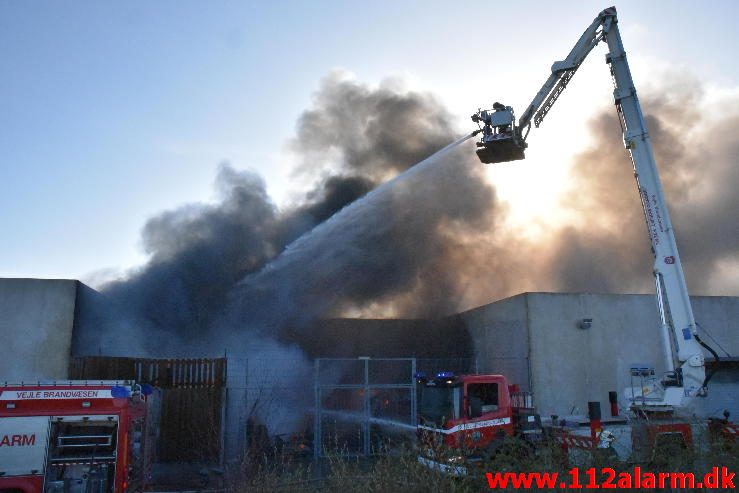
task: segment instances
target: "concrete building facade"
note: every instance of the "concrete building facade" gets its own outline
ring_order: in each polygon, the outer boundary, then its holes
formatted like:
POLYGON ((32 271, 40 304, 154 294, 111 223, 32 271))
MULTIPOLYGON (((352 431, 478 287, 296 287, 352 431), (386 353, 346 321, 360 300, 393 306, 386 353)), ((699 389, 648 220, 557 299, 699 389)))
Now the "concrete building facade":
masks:
MULTIPOLYGON (((533 391, 542 416, 554 414, 561 416, 586 413, 587 401, 600 401, 603 409, 608 409, 608 391, 618 391, 623 406, 623 390, 630 385, 629 369, 633 363, 651 364, 659 374, 665 370, 664 353, 654 295, 524 293, 439 320, 363 320, 341 319, 319 321, 311 330, 286 335, 286 342, 302 347, 306 357, 370 357, 475 358, 477 372, 502 374, 525 390, 533 391), (583 319, 593 320, 589 328, 583 328, 583 319)), ((98 329, 117 317, 103 295, 74 280, 0 279, 0 346, 5 350, 0 362, 0 381, 52 379, 66 379, 72 356, 93 355, 114 355, 109 349, 117 347, 114 340, 99 341, 98 329)), ((724 360, 709 386, 709 397, 700 401, 700 415, 717 416, 725 409, 729 409, 735 421, 739 416, 739 297, 692 297, 695 314, 703 330, 703 339, 716 349, 724 360)), ((126 325, 119 330, 107 332, 129 338, 131 332, 126 325)), ((708 362, 714 358, 706 351, 708 362)), ((160 354, 163 358, 176 355, 160 354)))
MULTIPOLYGON (((561 416, 586 414, 588 401, 599 401, 603 410, 608 410, 608 391, 617 391, 623 407, 623 390, 630 385, 630 368, 635 362, 654 366, 658 375, 665 371, 665 358, 654 295, 561 294, 557 293, 525 293, 465 312, 460 315, 471 337, 481 373, 502 373, 524 390, 533 391, 538 408, 543 416, 554 414, 561 416), (592 322, 588 329, 582 321, 590 318, 592 322)), ((705 331, 702 337, 722 355, 739 355, 739 297, 691 297, 696 317, 705 331)), ((726 357, 726 362, 711 382, 709 396, 699 401, 698 415, 719 416, 724 409, 730 410, 734 418, 739 417, 739 371, 735 366, 736 358, 726 357)), ((704 352, 708 361, 714 359, 709 353, 704 352)))
POLYGON ((0 344, 3 349, 3 355, 0 359, 0 381, 38 380, 43 379, 62 379, 67 378, 75 319, 77 293, 79 282, 74 280, 9 279, 0 279, 0 344))

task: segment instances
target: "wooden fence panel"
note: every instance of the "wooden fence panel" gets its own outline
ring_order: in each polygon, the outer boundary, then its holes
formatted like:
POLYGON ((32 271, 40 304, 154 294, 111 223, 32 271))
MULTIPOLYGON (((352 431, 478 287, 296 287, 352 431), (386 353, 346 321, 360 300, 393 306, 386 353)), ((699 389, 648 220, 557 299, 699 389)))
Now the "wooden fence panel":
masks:
POLYGON ((222 428, 222 411, 224 404, 226 376, 226 359, 140 359, 120 357, 83 357, 73 359, 70 366, 70 378, 75 379, 131 379, 140 384, 148 383, 161 389, 162 408, 160 422, 160 438, 158 458, 159 462, 173 462, 194 461, 212 463, 218 461, 220 455, 222 428))
POLYGON ((163 397, 160 436, 161 444, 159 458, 161 462, 178 462, 187 461, 212 463, 219 459, 221 442, 220 435, 222 427, 221 418, 221 410, 223 390, 214 388, 174 388, 165 390, 163 397))

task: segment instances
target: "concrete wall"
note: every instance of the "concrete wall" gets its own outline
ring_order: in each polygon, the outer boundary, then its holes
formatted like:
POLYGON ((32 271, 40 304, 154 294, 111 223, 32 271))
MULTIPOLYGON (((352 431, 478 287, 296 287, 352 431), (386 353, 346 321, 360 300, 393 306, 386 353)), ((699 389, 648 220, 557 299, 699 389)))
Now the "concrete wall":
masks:
MULTIPOLYGON (((693 297, 693 305, 696 318, 700 326, 699 333, 704 341, 718 352, 720 357, 730 359, 726 354, 732 355, 735 362, 739 356, 739 298, 733 297, 693 297)), ((704 416, 721 416, 724 410, 729 410, 734 422, 739 421, 739 362, 732 365, 723 365, 708 384, 708 397, 698 400, 698 406, 704 416)))
MULTIPOLYGON (((588 401, 600 401, 604 414, 608 409, 608 391, 617 391, 623 407, 623 390, 630 385, 629 369, 633 363, 646 363, 655 367, 658 374, 665 371, 664 353, 654 295, 617 295, 583 294, 526 293, 465 312, 461 315, 473 340, 481 371, 507 375, 510 381, 534 392, 542 416, 556 415, 586 414, 588 401), (579 328, 579 322, 586 318, 593 319, 592 327, 586 330, 579 328)), ((692 297, 696 318, 702 326, 716 341, 704 334, 703 339, 723 355, 719 345, 732 356, 739 356, 739 297, 692 297)), ((739 376, 734 369, 717 374, 714 390, 707 399, 699 401, 699 411, 705 415, 719 415, 724 408, 732 410, 733 415, 739 415, 739 376)))
MULTIPOLYGON (((724 350, 734 357, 739 357, 739 297, 717 296, 695 296, 691 298, 695 317, 699 325, 699 333, 704 341, 718 352, 720 357, 726 355, 718 346, 722 346, 724 350), (711 338, 715 339, 715 343, 711 338)), ((705 356, 710 357, 709 353, 705 351, 705 356)))
POLYGON ((529 332, 527 310, 527 296, 524 294, 486 305, 460 314, 469 334, 472 339, 479 372, 505 375, 511 383, 519 384, 522 390, 531 390, 531 377, 529 365, 529 332))
POLYGON ((0 361, 0 381, 36 380, 43 379, 63 379, 67 378, 74 321, 77 281, 70 280, 16 279, 0 279, 0 346, 4 350, 0 361))
POLYGON ((553 414, 561 416, 587 413, 587 401, 600 401, 603 412, 608 409, 608 391, 617 391, 621 400, 623 391, 630 384, 629 371, 632 363, 646 363, 655 367, 658 374, 665 371, 662 344, 655 301, 653 296, 529 293, 528 297, 533 387, 541 413, 546 416, 553 414), (579 322, 586 318, 593 319, 592 328, 584 330, 579 327, 579 322))
MULTIPOLYGON (((314 339, 312 344, 299 339, 304 332, 296 331, 294 342, 306 346, 311 357, 374 356, 461 357, 474 351, 479 372, 504 374, 524 390, 532 390, 542 414, 568 415, 585 413, 588 400, 598 400, 606 412, 608 391, 615 390, 621 395, 629 383, 629 367, 634 363, 647 363, 664 372, 663 352, 654 295, 617 295, 526 293, 480 307, 440 321, 402 320, 321 321, 319 329, 307 332, 314 339), (586 331, 577 326, 582 318, 593 318, 593 326, 586 331), (336 348, 328 354, 324 347, 336 348)), ((117 311, 106 304, 100 294, 73 280, 0 279, 0 348, 4 349, 0 364, 0 381, 66 378, 71 354, 115 354, 116 348, 129 356, 137 354, 130 341, 145 340, 135 324, 122 324, 117 311), (116 321, 115 330, 103 330, 111 319, 116 321)), ((696 318, 702 326, 703 339, 723 356, 727 352, 736 358, 739 354, 739 297, 692 297, 696 318)), ((739 417, 739 369, 718 373, 708 398, 699 403, 705 415, 716 415, 726 408, 739 417)))

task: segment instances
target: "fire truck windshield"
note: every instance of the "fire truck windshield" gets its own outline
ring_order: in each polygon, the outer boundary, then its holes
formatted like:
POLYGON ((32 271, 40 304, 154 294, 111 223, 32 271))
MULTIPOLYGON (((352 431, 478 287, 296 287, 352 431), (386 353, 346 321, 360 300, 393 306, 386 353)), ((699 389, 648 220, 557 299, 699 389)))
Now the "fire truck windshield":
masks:
POLYGON ((422 389, 419 411, 420 416, 424 422, 429 421, 442 426, 446 420, 459 418, 460 415, 461 387, 444 387, 428 386, 422 389))

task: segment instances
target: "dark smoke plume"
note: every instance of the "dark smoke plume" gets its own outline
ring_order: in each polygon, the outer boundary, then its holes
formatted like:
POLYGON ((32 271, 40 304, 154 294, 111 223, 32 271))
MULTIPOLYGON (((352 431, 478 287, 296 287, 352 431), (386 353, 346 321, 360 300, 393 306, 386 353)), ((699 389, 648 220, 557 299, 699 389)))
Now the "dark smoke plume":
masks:
MULTIPOLYGON (((734 130, 739 120, 739 103, 731 99, 722 102, 719 113, 706 112, 701 86, 680 76, 656 95, 647 95, 642 102, 689 287, 692 294, 739 294, 739 192, 739 147, 734 130)), ((576 157, 572 171, 573 187, 565 195, 563 206, 574 210, 584 226, 555 231, 547 242, 551 251, 548 261, 552 267, 548 276, 557 290, 569 291, 624 292, 650 292, 653 288, 651 270, 653 259, 629 159, 620 137, 620 127, 612 108, 594 117, 590 125, 595 141, 591 148, 576 157)))
POLYGON ((489 215, 495 210, 495 196, 482 178, 479 166, 470 159, 471 148, 464 146, 439 153, 427 159, 397 179, 383 185, 349 206, 293 243, 277 259, 256 275, 247 277, 233 294, 236 310, 235 327, 240 321, 248 320, 259 325, 258 330, 277 331, 288 324, 293 326, 338 312, 350 306, 364 308, 368 303, 393 302, 396 294, 412 291, 426 295, 440 286, 439 297, 425 297, 429 304, 424 315, 443 315, 456 308, 442 293, 455 291, 452 280, 445 276, 451 266, 439 269, 437 260, 443 258, 448 239, 442 230, 446 224, 458 224, 470 229, 487 228, 489 215))
MULTIPOLYGON (((440 317, 525 291, 651 292, 651 253, 628 157, 622 146, 617 118, 612 108, 596 116, 589 125, 596 142, 575 158, 572 169, 573 190, 563 190, 562 207, 571 209, 579 219, 575 224, 553 225, 534 241, 505 226, 507 210, 486 181, 470 141, 410 168, 459 137, 446 110, 430 95, 385 88, 373 89, 332 75, 324 80, 311 108, 299 120, 292 148, 300 158, 298 173, 313 180, 313 187, 293 206, 280 209, 270 200, 261 177, 223 164, 216 180, 219 201, 212 205, 188 205, 152 218, 143 229, 143 243, 151 259, 141 268, 95 292, 82 291, 74 344, 75 355, 205 356, 223 353, 271 361, 261 369, 268 385, 276 388, 274 368, 290 368, 291 375, 311 375, 305 354, 320 355, 322 340, 309 337, 316 319, 346 316, 421 318, 440 317), (399 179, 382 187, 382 183, 405 172, 399 179)), ((734 135, 739 119, 737 100, 727 98, 718 114, 703 112, 700 86, 685 84, 642 99, 688 280, 694 294, 739 294, 739 144, 734 135)), ((275 430, 276 416, 291 428, 309 403, 300 392, 280 391, 260 413, 275 430)), ((291 385, 309 389, 310 383, 291 376, 291 385)), ((394 354, 410 354, 413 348, 394 347, 394 354)), ((407 344, 418 343, 423 338, 410 337, 407 344)))
POLYGON ((374 188, 450 143, 459 135, 453 131, 448 112, 430 95, 383 88, 373 89, 332 75, 324 80, 311 109, 298 120, 297 135, 290 146, 301 156, 300 173, 315 178, 315 185, 296 206, 281 211, 272 203, 259 176, 223 165, 215 182, 220 201, 213 205, 188 205, 152 218, 143 229, 143 242, 150 259, 146 265, 124 279, 105 285, 101 291, 117 306, 124 307, 136 325, 167 336, 167 341, 179 337, 185 345, 206 341, 223 348, 218 335, 225 325, 247 335, 255 330, 278 338, 283 326, 257 327, 257 321, 276 320, 271 310, 276 311, 281 324, 376 307, 378 311, 415 316, 441 315, 456 310, 454 268, 444 262, 465 245, 454 239, 473 229, 486 229, 496 209, 494 190, 485 183, 471 151, 455 154, 456 163, 432 180, 414 182, 412 188, 399 187, 386 195, 377 208, 360 213, 346 229, 358 233, 358 243, 341 245, 341 230, 319 249, 342 266, 328 273, 330 261, 321 266, 324 275, 319 283, 308 262, 285 278, 271 280, 271 290, 280 285, 280 292, 301 281, 302 300, 263 299, 258 293, 235 290, 239 281, 261 270, 295 240, 374 188), (341 292, 335 290, 340 280, 341 292))
POLYGON ((458 137, 459 133, 452 128, 450 113, 429 94, 407 93, 384 87, 373 89, 343 79, 334 75, 323 80, 321 89, 314 99, 314 108, 305 112, 299 119, 296 137, 290 146, 303 156, 301 171, 310 173, 323 172, 334 158, 338 158, 338 167, 343 173, 367 178, 377 184, 405 170, 434 153, 458 137))
MULTIPOLYGON (((193 347, 193 340, 223 348, 226 332, 242 339, 277 339, 314 319, 350 315, 416 317, 439 317, 524 291, 651 292, 651 254, 628 157, 622 146, 617 118, 612 107, 593 118, 590 127, 596 143, 576 157, 572 169, 573 189, 563 191, 562 207, 572 209, 580 220, 574 225, 552 225, 547 233, 533 241, 503 227, 506 210, 498 201, 468 143, 444 155, 410 179, 396 183, 363 208, 353 208, 341 222, 326 220, 458 137, 448 113, 432 96, 382 87, 376 90, 333 75, 324 80, 311 108, 300 117, 291 147, 300 157, 299 173, 314 180, 314 185, 296 205, 281 210, 272 203, 259 176, 223 165, 216 182, 220 200, 216 205, 192 205, 161 214, 148 222, 142 233, 150 261, 137 272, 104 287, 103 293, 130 316, 130 324, 183 341, 184 347, 193 347), (324 233, 301 237, 318 226, 324 233)), ((642 100, 691 290, 696 294, 737 294, 738 224, 739 146, 732 133, 739 118, 736 101, 728 99, 719 114, 700 111, 703 96, 697 83, 682 83, 642 100)))

